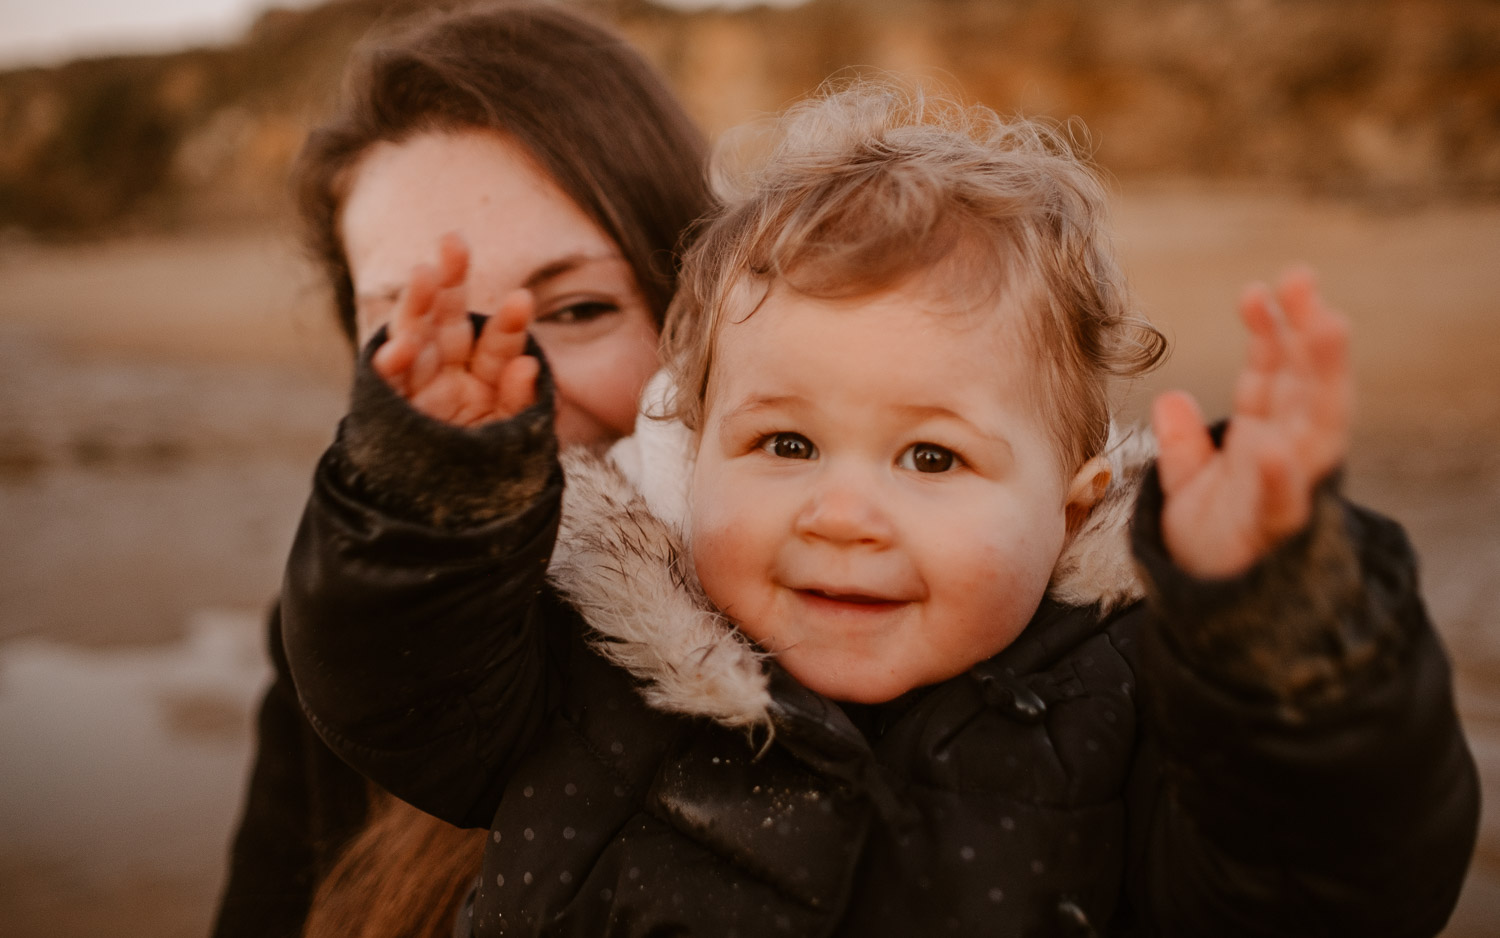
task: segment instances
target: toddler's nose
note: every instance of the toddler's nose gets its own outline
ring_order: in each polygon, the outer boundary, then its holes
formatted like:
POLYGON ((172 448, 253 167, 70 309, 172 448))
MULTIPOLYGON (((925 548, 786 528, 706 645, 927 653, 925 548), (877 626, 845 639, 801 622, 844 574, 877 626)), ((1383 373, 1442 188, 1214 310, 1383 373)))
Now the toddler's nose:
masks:
POLYGON ((808 498, 793 523, 797 536, 843 544, 861 544, 879 545, 891 542, 894 531, 889 518, 873 494, 847 482, 823 485, 808 498))

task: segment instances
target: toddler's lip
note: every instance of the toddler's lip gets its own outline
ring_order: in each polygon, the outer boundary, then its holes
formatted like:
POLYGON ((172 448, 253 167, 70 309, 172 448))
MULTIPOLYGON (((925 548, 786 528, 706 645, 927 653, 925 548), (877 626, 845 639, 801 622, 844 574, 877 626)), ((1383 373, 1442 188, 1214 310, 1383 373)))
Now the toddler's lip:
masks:
POLYGON ((835 589, 828 589, 805 587, 794 590, 799 594, 816 599, 844 604, 878 607, 885 607, 903 604, 908 600, 898 598, 866 593, 857 590, 835 589))

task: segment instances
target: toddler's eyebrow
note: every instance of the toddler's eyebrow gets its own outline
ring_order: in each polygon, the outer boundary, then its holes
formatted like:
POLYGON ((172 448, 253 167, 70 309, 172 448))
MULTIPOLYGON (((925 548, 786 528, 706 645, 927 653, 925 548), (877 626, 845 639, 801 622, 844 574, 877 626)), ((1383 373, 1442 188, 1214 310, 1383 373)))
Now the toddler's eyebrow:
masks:
POLYGON ((741 417, 751 415, 761 411, 781 409, 803 403, 803 398, 795 395, 754 395, 744 401, 730 411, 726 412, 720 421, 721 425, 741 417))
POLYGON ((975 434, 1005 448, 1008 454, 1014 451, 1009 439, 1001 434, 982 427, 958 412, 946 407, 938 405, 903 404, 897 405, 896 409, 914 417, 923 418, 936 418, 954 421, 962 424, 975 434))

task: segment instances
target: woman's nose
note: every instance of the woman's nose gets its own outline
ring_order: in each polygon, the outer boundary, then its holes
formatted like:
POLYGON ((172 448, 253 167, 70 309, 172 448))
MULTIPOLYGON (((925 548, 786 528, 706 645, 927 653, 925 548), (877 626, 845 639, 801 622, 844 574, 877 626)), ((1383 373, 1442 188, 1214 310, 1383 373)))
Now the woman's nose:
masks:
POLYGON ((880 545, 890 542, 895 532, 890 520, 875 494, 864 487, 849 482, 832 481, 818 487, 805 502, 794 521, 794 529, 797 536, 843 544, 861 544, 880 545))

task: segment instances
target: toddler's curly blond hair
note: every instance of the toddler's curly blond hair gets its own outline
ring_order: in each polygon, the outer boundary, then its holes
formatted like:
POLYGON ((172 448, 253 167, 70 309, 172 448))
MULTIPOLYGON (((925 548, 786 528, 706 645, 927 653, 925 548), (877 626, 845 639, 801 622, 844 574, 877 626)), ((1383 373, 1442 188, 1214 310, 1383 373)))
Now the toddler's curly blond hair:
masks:
POLYGON ((667 314, 663 349, 676 386, 674 415, 695 431, 700 428, 721 325, 752 315, 774 286, 825 299, 857 297, 891 289, 918 275, 939 286, 949 303, 969 310, 996 309, 999 302, 1018 303, 1040 367, 1037 405, 1057 418, 1049 421, 1064 467, 1076 468, 1103 450, 1109 437, 1111 377, 1143 375, 1163 359, 1167 344, 1159 331, 1130 313, 1126 288, 1105 229, 1106 197, 1102 184, 1063 133, 1036 121, 1003 119, 993 111, 890 83, 859 80, 798 103, 773 123, 731 136, 715 155, 715 188, 722 202, 684 258, 677 294, 667 314))

